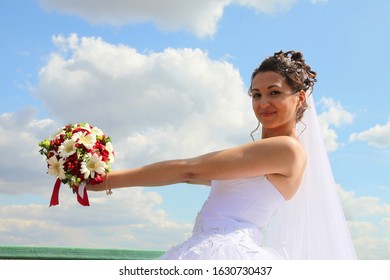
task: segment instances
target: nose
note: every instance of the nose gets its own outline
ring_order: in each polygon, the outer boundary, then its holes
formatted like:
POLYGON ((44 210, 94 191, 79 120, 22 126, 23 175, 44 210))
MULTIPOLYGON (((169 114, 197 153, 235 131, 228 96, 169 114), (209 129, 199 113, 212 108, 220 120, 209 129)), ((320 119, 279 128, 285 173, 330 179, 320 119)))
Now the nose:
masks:
POLYGON ((263 109, 264 108, 270 107, 270 103, 268 99, 266 97, 262 97, 260 101, 260 105, 263 109))

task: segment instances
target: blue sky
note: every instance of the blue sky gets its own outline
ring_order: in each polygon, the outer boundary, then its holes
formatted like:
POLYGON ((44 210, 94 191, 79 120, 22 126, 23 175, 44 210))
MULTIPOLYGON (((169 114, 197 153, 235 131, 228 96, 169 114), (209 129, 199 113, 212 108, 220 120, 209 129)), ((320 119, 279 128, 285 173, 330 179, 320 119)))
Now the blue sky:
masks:
POLYGON ((303 51, 307 61, 319 75, 314 94, 324 137, 344 208, 359 257, 365 259, 390 259, 390 130, 389 93, 390 5, 388 1, 321 1, 299 0, 271 1, 241 0, 181 1, 108 1, 22 0, 0 2, 0 34, 3 43, 0 48, 0 131, 2 135, 0 142, 0 245, 72 246, 83 247, 150 249, 166 249, 188 237, 196 213, 207 196, 208 188, 188 185, 179 185, 162 188, 136 188, 116 191, 111 198, 101 194, 91 194, 91 208, 81 208, 65 186, 61 191, 61 206, 47 208, 55 178, 47 176, 44 160, 39 156, 37 143, 66 123, 88 121, 112 136, 117 156, 113 169, 130 167, 165 159, 192 156, 250 141, 249 133, 256 125, 246 92, 250 75, 262 59, 276 51, 294 49, 303 51))

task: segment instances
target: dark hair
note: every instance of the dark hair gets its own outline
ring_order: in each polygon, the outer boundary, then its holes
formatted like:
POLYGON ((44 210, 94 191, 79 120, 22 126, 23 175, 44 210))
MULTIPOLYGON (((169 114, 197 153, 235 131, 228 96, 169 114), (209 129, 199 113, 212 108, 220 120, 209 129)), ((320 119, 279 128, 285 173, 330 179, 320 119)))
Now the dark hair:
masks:
MULTIPOLYGON (((290 51, 286 52, 280 51, 271 56, 267 58, 261 63, 259 67, 254 70, 251 77, 251 82, 249 90, 249 95, 251 96, 252 83, 254 78, 258 73, 263 72, 269 72, 267 71, 275 72, 285 77, 288 85, 292 88, 294 93, 303 90, 308 94, 312 93, 314 84, 317 80, 316 79, 316 72, 312 71, 310 66, 306 64, 302 53, 298 51, 290 51)), ((304 111, 308 108, 306 101, 299 109, 297 113, 297 121, 300 121, 303 116, 304 111)))

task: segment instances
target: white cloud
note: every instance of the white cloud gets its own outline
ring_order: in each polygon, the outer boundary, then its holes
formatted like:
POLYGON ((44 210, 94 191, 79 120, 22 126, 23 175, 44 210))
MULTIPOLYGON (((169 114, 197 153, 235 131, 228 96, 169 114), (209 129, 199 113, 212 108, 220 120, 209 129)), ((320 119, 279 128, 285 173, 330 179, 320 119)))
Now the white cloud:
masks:
POLYGON ((368 236, 362 235, 354 239, 354 244, 358 251, 359 255, 359 259, 364 260, 389 260, 390 258, 389 254, 390 248, 390 238, 385 237, 379 238, 368 236))
POLYGON ((353 115, 349 112, 344 109, 340 103, 335 101, 331 98, 322 98, 321 101, 324 111, 318 116, 319 122, 327 151, 331 152, 336 151, 340 144, 338 141, 338 137, 337 133, 331 126, 339 127, 346 124, 351 124, 353 121, 353 115))
POLYGON ((385 230, 386 234, 390 236, 390 218, 386 217, 387 218, 383 218, 381 222, 381 226, 383 226, 385 230))
POLYGON ((47 108, 49 116, 43 119, 38 117, 38 109, 32 107, 24 108, 19 111, 0 114, 0 150, 2 154, 0 184, 0 193, 45 193, 47 184, 51 184, 54 178, 47 176, 45 162, 38 152, 38 142, 49 136, 58 128, 68 123, 88 122, 100 128, 112 138, 117 157, 114 169, 130 167, 168 158, 187 157, 245 142, 249 139, 249 134, 256 121, 251 110, 250 99, 247 95, 239 72, 228 62, 211 60, 206 53, 198 49, 167 49, 159 53, 139 53, 134 49, 121 45, 111 45, 98 38, 79 38, 75 33, 68 37, 56 36, 53 40, 59 51, 51 55, 39 74, 39 84, 34 90, 35 96, 41 98, 47 108))
MULTIPOLYGON (((152 0, 146 1, 130 0, 126 1, 122 0, 114 0, 110 1, 98 0, 40 0, 41 5, 47 9, 52 9, 71 14, 75 14, 83 18, 92 23, 102 23, 117 26, 134 23, 147 22, 153 22, 162 29, 169 30, 185 29, 200 37, 209 36, 216 33, 217 25, 223 14, 224 8, 232 4, 236 4, 246 6, 254 9, 260 12, 272 14, 281 11, 287 11, 297 0, 200 0, 196 1, 188 0, 172 0, 168 1, 152 0)), ((313 4, 324 1, 310 0, 313 4)))
POLYGON ((223 13, 224 7, 229 4, 232 0, 202 0, 198 1, 184 0, 179 0, 163 1, 157 0, 143 1, 133 0, 125 1, 121 0, 109 1, 83 0, 85 1, 69 0, 40 0, 41 5, 48 9, 52 9, 71 14, 76 14, 94 24, 101 23, 117 26, 134 23, 152 22, 164 30, 172 30, 183 29, 188 30, 200 37, 212 35, 216 32, 217 24, 223 13))
POLYGON ((384 125, 376 125, 373 127, 359 133, 354 133, 350 135, 350 141, 361 141, 368 142, 368 144, 374 147, 380 148, 384 148, 385 147, 390 146, 390 121, 389 121, 384 125))
POLYGON ((50 117, 64 123, 87 122, 98 127, 113 138, 113 143, 118 155, 118 165, 140 164, 168 157, 180 157, 189 156, 240 143, 249 139, 249 134, 256 121, 251 110, 250 103, 239 72, 230 63, 208 59, 208 54, 198 49, 167 49, 159 53, 139 53, 134 49, 121 45, 108 44, 99 38, 79 38, 74 34, 67 38, 59 36, 53 38, 60 51, 52 54, 46 66, 41 69, 39 76, 40 83, 35 93, 42 98, 49 111, 50 117))
POLYGON ((382 203, 378 197, 356 197, 354 192, 344 190, 341 186, 338 186, 340 196, 345 214, 352 237, 359 259, 390 259, 390 238, 388 238, 390 230, 390 219, 388 218, 390 214, 390 204, 382 203))
POLYGON ((377 197, 366 196, 356 197, 355 193, 350 191, 350 192, 346 191, 339 187, 339 191, 341 198, 343 202, 344 210, 347 217, 352 220, 356 218, 363 218, 378 215, 390 216, 390 204, 381 204, 379 198, 377 197))
POLYGON ((359 237, 365 236, 369 236, 377 233, 377 229, 371 222, 363 221, 348 221, 348 226, 350 231, 353 238, 354 239, 361 238, 359 237))
POLYGON ((237 1, 232 1, 241 5, 253 8, 257 11, 269 14, 273 14, 277 12, 284 12, 288 10, 295 4, 296 0, 235 0, 237 1))
POLYGON ((0 193, 36 193, 43 190, 42 185, 42 174, 46 173, 45 163, 38 153, 39 149, 38 142, 47 136, 47 130, 54 130, 55 125, 54 121, 47 119, 37 119, 38 115, 37 109, 30 107, 26 107, 17 112, 9 113, 4 113, 0 115, 0 132, 2 136, 0 140, 0 150, 2 157, 0 164, 1 175, 0 178, 0 193))
POLYGON ((65 187, 61 190, 60 205, 49 208, 45 205, 32 204, 28 205, 18 205, 0 206, 0 243, 12 245, 57 246, 64 246, 98 248, 117 248, 166 250, 175 243, 185 239, 191 231, 191 225, 172 221, 165 211, 158 209, 162 199, 156 192, 145 192, 140 187, 127 190, 117 190, 113 196, 107 197, 102 193, 90 194, 91 207, 82 207, 77 204, 75 197, 69 189, 65 187))
MULTIPOLYGON (((111 45, 98 38, 80 38, 75 34, 68 37, 60 36, 52 38, 59 51, 52 54, 39 74, 39 83, 34 90, 35 96, 41 98, 48 111, 48 118, 38 118, 38 110, 32 107, 11 113, 3 113, 0 117, 0 147, 3 158, 1 162, 0 192, 5 196, 34 193, 37 201, 48 201, 55 178, 47 175, 45 163, 39 154, 38 142, 50 135, 59 127, 70 122, 88 122, 100 128, 112 137, 118 160, 112 168, 125 168, 168 158, 190 156, 248 141, 251 129, 257 122, 251 110, 250 101, 238 71, 229 63, 210 59, 206 53, 197 49, 167 49, 159 53, 139 53, 134 49, 120 45, 111 45)), ((163 198, 156 194, 138 189, 116 191, 111 198, 102 197, 102 193, 91 195, 91 207, 80 208, 68 188, 64 186, 61 190, 60 206, 48 209, 47 205, 33 204, 29 205, 17 204, 0 207, 0 244, 100 247, 110 247, 150 249, 165 249, 183 240, 191 230, 191 225, 175 221, 159 206, 163 198)))

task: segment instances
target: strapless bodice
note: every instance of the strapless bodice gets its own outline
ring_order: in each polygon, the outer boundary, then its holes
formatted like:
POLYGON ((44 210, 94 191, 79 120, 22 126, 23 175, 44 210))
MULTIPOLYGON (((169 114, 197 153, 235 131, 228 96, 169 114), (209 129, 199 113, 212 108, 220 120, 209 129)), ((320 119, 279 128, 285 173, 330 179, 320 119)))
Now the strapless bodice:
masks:
POLYGON ((215 223, 247 223, 261 228, 265 226, 269 221, 274 212, 285 203, 285 199, 281 194, 271 183, 265 176, 259 176, 255 177, 245 178, 230 180, 224 180, 212 181, 211 190, 208 198, 204 204, 198 215, 198 220, 201 219, 203 224, 212 225, 215 223))

